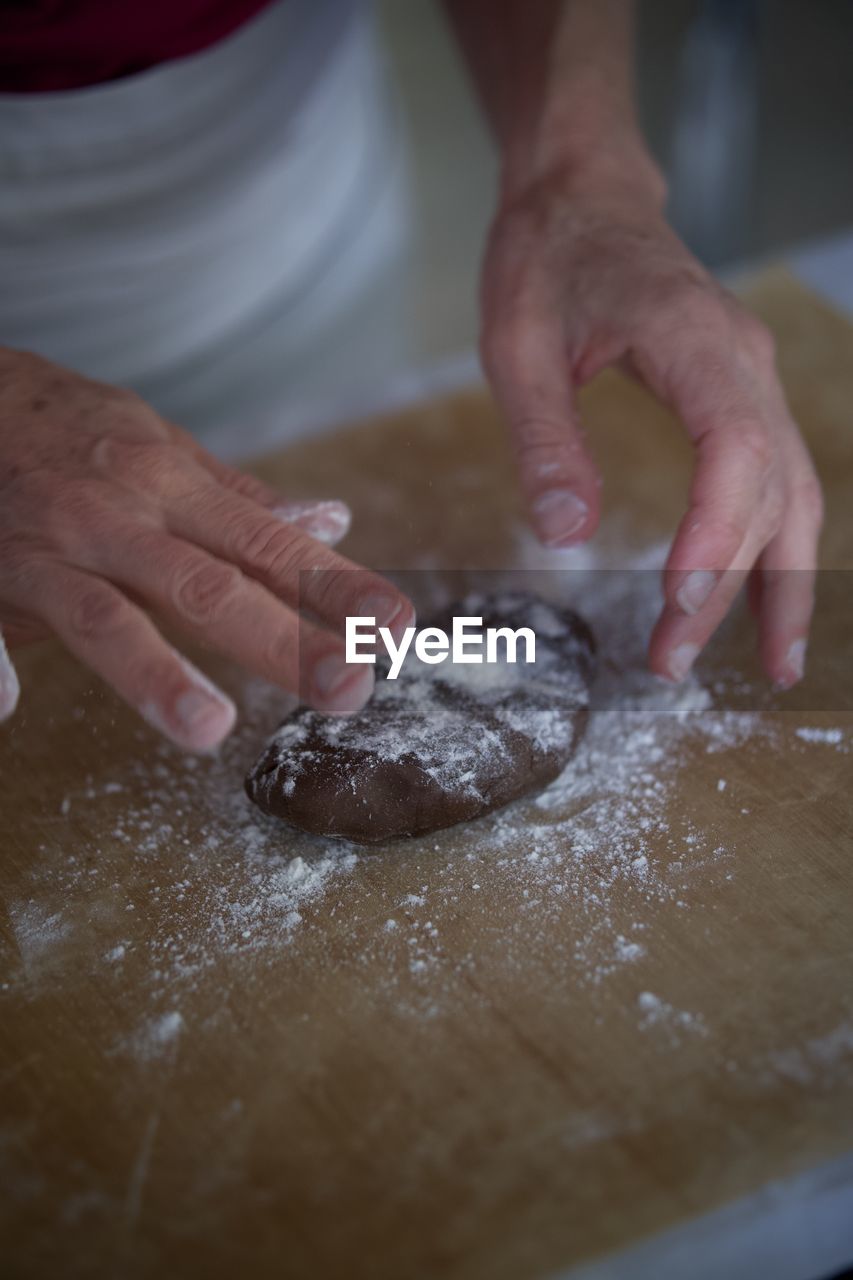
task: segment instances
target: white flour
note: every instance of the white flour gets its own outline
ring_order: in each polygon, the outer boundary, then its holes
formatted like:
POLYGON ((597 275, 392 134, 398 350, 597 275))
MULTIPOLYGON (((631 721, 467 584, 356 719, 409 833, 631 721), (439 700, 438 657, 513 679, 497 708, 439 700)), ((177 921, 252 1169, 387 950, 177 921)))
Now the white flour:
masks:
POLYGON ((844 742, 844 731, 839 728, 824 729, 812 727, 801 727, 795 730, 796 736, 803 741, 810 743, 820 743, 833 746, 841 746, 844 742))
MULTIPOLYGON (((729 852, 710 828, 681 813, 676 829, 667 817, 690 751, 720 756, 708 789, 731 821, 748 813, 735 778, 725 775, 725 752, 738 744, 779 747, 781 729, 758 712, 713 711, 711 695, 693 678, 678 688, 663 684, 644 669, 644 646, 658 606, 658 588, 650 572, 595 578, 595 590, 585 593, 583 576, 572 574, 570 602, 587 617, 598 637, 601 663, 588 733, 574 762, 546 792, 449 835, 415 841, 390 854, 358 854, 348 846, 290 834, 283 854, 282 828, 253 808, 242 793, 242 775, 288 702, 258 682, 247 687, 245 719, 217 759, 184 759, 167 745, 55 802, 55 832, 30 872, 30 891, 10 911, 20 960, 3 987, 63 981, 63 958, 72 942, 90 946, 92 968, 118 982, 133 966, 133 983, 147 991, 148 1013, 124 1048, 141 1061, 169 1052, 188 1028, 184 1005, 203 976, 229 957, 259 962, 310 941, 331 917, 373 957, 382 956, 391 992, 403 971, 420 994, 414 1012, 437 1013, 465 966, 477 968, 477 953, 460 957, 444 947, 447 924, 462 911, 501 932, 501 964, 525 973, 547 949, 550 964, 562 963, 571 982, 596 990, 625 968, 639 969, 656 946, 655 912, 690 910, 690 880, 710 868, 720 881, 737 873, 729 852), (113 823, 110 849, 87 849, 68 833, 75 814, 81 823, 94 805, 113 823), (409 891, 391 898, 382 888, 382 857, 409 878, 409 891), (378 914, 367 944, 364 921, 351 905, 364 883, 378 914), (555 936, 565 952, 554 956, 555 936)), ((673 1034, 703 1030, 697 1014, 671 1008, 660 993, 644 992, 634 1013, 638 1028, 669 1026, 673 1034)), ((850 752, 850 728, 797 729, 797 749, 850 752)), ((581 570, 598 568, 591 551, 563 558, 581 570)), ((661 547, 634 562, 645 568, 661 560, 661 547)))
POLYGON ((184 1019, 180 1012, 173 1010, 155 1017, 141 1026, 134 1037, 132 1046, 135 1056, 144 1059, 156 1059, 173 1052, 176 1042, 184 1028, 184 1019))

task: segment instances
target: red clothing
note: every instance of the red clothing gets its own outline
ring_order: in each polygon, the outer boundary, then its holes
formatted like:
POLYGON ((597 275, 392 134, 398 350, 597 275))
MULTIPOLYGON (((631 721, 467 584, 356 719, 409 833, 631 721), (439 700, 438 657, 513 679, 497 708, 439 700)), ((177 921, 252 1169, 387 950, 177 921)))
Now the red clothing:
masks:
POLYGON ((76 89, 132 75, 160 63, 194 54, 224 38, 266 6, 271 0, 0 0, 0 92, 19 93, 76 89))

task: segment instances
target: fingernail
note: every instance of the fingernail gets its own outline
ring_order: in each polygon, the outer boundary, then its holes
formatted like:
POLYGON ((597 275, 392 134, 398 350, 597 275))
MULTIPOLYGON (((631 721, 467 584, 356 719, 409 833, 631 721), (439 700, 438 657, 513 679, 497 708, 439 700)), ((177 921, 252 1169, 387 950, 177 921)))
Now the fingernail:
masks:
POLYGON ((783 677, 776 686, 784 690, 791 687, 802 679, 804 674, 805 658, 807 645, 806 640, 801 638, 793 642, 788 649, 785 659, 785 668, 783 677))
POLYGON ((667 665, 670 676, 673 681, 680 682, 684 680, 690 672, 693 665, 699 653, 699 647, 690 643, 685 643, 672 650, 667 665))
POLYGON ((383 626, 388 628, 397 643, 401 640, 407 628, 413 625, 415 620, 414 610, 408 602, 397 597, 379 594, 371 594, 364 597, 359 603, 360 616, 373 617, 377 627, 383 626))
POLYGON ((713 571, 705 570, 694 570, 687 575, 676 594, 676 600, 680 609, 689 616, 697 614, 704 606, 710 597, 717 583, 717 575, 713 571))
POLYGON ((182 656, 177 655, 189 684, 169 708, 151 699, 139 707, 140 713, 151 725, 185 749, 192 751, 206 751, 218 746, 233 728, 237 715, 235 704, 200 670, 182 656))
POLYGON ((556 547, 561 545, 582 527, 588 516, 588 506, 571 490, 556 489, 547 491, 538 497, 532 506, 532 511, 541 540, 548 546, 556 547))
POLYGON ((5 720, 13 714, 19 700, 20 690, 18 676, 9 656, 2 634, 0 632, 0 721, 5 720))
POLYGON ((374 680, 372 667, 348 665, 340 654, 332 653, 318 660, 312 671, 312 683, 315 691, 324 702, 334 698, 336 705, 334 710, 344 713, 359 709, 364 703, 372 690, 374 680))
POLYGON ((215 689, 196 686, 188 689, 178 697, 174 705, 174 718, 181 731, 183 742, 193 750, 203 751, 208 750, 219 744, 232 729, 236 719, 236 708, 229 698, 215 689))
POLYGON ((346 504, 337 500, 305 500, 279 504, 271 510, 271 514, 285 522, 298 524, 300 528, 311 536, 327 545, 334 545, 344 538, 351 525, 351 513, 346 504))

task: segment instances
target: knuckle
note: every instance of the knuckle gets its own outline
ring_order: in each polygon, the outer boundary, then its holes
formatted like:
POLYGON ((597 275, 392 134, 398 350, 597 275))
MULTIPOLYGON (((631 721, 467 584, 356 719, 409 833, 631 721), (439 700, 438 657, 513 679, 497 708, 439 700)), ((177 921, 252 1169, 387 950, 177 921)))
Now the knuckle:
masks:
POLYGON ((193 622, 201 625, 215 623, 231 605, 241 586, 244 577, 235 566, 213 561, 193 564, 174 580, 172 590, 173 602, 180 613, 193 622))
POLYGON ((233 468, 228 468, 222 473, 221 481, 228 490, 241 496, 256 501, 263 496, 264 487, 261 482, 249 474, 233 468))
POLYGON ((92 384, 94 392, 86 406, 86 416, 89 424, 99 431, 107 433, 105 438, 116 438, 131 442, 166 442, 170 439, 168 428, 156 412, 135 392, 127 388, 103 384, 92 384))
POLYGON ((667 340, 695 347, 698 356, 707 351, 709 359, 716 361, 721 342, 730 326, 724 303, 705 283, 678 275, 655 282, 654 296, 648 300, 650 305, 639 310, 635 319, 641 334, 647 334, 650 315, 655 333, 662 327, 667 340))
POLYGON ((285 580, 290 577, 296 578, 303 555, 303 538, 297 530, 270 517, 251 517, 234 523, 231 533, 231 548, 236 559, 245 564, 255 572, 285 580))
POLYGON ((544 452, 549 455, 554 447, 563 443, 562 437, 564 433, 558 424, 543 418, 524 417, 511 423, 513 440, 517 453, 529 457, 537 457, 544 452))
POLYGON ((664 299, 672 304, 673 312, 699 330, 716 330, 722 328, 725 322, 724 308, 719 298, 705 286, 678 276, 662 286, 664 299))
POLYGON ((159 440, 143 441, 129 439, 122 435, 113 434, 100 437, 92 451, 92 462, 98 473, 133 488, 149 492, 163 489, 168 481, 174 477, 179 462, 177 451, 169 444, 159 440))
POLYGON ((69 602, 68 617, 69 628, 74 636, 83 641, 110 634, 121 629, 128 620, 128 603, 119 593, 106 586, 87 586, 74 590, 69 602))
POLYGON ((726 568, 734 558, 744 539, 746 532, 746 522, 733 515, 728 516, 718 516, 709 522, 708 542, 712 548, 721 568, 726 568))
MULTIPOLYGON (((300 586, 308 589, 310 596, 310 605, 313 610, 321 612, 326 618, 341 617, 348 613, 360 613, 363 601, 370 597, 397 597, 397 591, 388 583, 366 571, 344 566, 308 571, 300 581, 300 586)), ((307 626, 300 634, 300 638, 306 641, 310 637, 307 626)), ((304 599, 294 603, 303 604, 304 599)))

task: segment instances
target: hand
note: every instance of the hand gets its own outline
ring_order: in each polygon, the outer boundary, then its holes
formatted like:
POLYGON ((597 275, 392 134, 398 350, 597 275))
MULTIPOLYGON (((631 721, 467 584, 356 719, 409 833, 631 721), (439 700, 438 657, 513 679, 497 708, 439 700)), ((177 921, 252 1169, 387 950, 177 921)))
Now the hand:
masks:
MULTIPOLYGON (((306 671, 308 700, 320 710, 345 714, 361 708, 373 690, 373 667, 344 664, 343 623, 348 614, 372 614, 396 633, 412 621, 412 606, 389 582, 352 564, 329 549, 348 529, 349 512, 342 502, 287 503, 258 480, 223 465, 131 393, 88 380, 30 354, 0 351, 0 626, 11 644, 51 631, 158 729, 185 748, 198 751, 218 744, 232 728, 236 712, 229 699, 167 643, 143 609, 150 608, 191 636, 295 694, 306 671), (310 610, 316 622, 297 617, 297 604, 310 610)), ((17 679, 0 635, 0 720, 12 713, 18 696, 17 679)))
POLYGON ((545 544, 559 548, 590 538, 598 521, 600 479, 584 441, 576 410, 575 391, 603 367, 618 362, 676 411, 696 448, 696 463, 687 510, 671 548, 664 579, 665 605, 652 637, 649 660, 654 671, 676 681, 685 677, 751 571, 750 593, 759 618, 761 655, 768 674, 781 688, 801 678, 813 600, 817 546, 822 517, 821 491, 810 457, 788 409, 775 367, 772 338, 761 323, 715 283, 662 219, 660 191, 614 177, 620 167, 611 163, 606 181, 579 181, 554 173, 506 199, 492 230, 483 276, 483 362, 508 417, 522 486, 536 531, 545 544))

